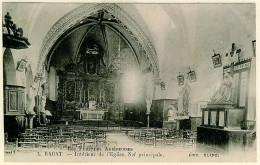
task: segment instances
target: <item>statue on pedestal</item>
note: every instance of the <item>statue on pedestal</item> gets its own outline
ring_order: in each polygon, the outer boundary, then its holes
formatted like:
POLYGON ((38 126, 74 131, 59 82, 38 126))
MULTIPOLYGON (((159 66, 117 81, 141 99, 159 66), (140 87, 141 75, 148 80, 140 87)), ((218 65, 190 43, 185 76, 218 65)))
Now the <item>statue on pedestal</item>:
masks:
POLYGON ((168 117, 168 121, 175 121, 175 119, 177 115, 177 110, 174 105, 170 104, 172 105, 169 105, 167 116, 168 117))
POLYGON ((152 103, 152 99, 149 98, 147 99, 146 100, 147 113, 145 114, 150 114, 150 110, 152 103))
POLYGON ((233 80, 229 73, 225 73, 224 76, 224 78, 220 87, 211 98, 211 102, 214 103, 221 103, 228 104, 232 103, 232 94, 233 84, 233 80))

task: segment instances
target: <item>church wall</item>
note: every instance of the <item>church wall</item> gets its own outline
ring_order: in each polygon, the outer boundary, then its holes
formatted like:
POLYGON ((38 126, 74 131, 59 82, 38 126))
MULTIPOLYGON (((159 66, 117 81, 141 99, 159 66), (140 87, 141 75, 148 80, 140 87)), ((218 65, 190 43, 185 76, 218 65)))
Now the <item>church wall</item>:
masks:
MULTIPOLYGON (((214 7, 207 6, 199 8, 196 14, 190 13, 184 13, 185 18, 189 23, 182 27, 189 33, 182 35, 175 35, 179 32, 178 25, 174 28, 163 29, 164 34, 157 36, 155 46, 157 50, 160 66, 160 72, 161 80, 165 82, 166 86, 166 90, 161 90, 159 86, 157 86, 156 93, 156 99, 174 99, 178 97, 178 93, 184 86, 178 86, 177 77, 180 72, 186 79, 189 68, 195 71, 197 76, 197 82, 189 83, 191 87, 190 99, 192 103, 191 108, 193 112, 192 113, 197 111, 197 101, 209 101, 211 96, 215 93, 216 88, 221 82, 222 78, 223 66, 218 68, 214 68, 212 63, 213 49, 223 57, 228 52, 231 50, 231 44, 236 43, 237 48, 242 50, 241 58, 245 58, 253 56, 252 48, 252 40, 255 40, 255 29, 253 28, 255 25, 253 13, 249 13, 254 9, 254 5, 248 5, 241 10, 240 6, 231 9, 227 7, 220 6, 219 8, 214 5, 214 7), (241 11, 240 15, 234 14, 233 10, 239 10, 241 11), (248 16, 248 20, 246 23, 243 17, 248 16), (195 22, 190 21, 193 17, 198 18, 193 21, 195 22), (211 10, 215 12, 208 12, 205 10, 211 10), (191 34, 195 35, 193 38, 191 34), (165 42, 158 42, 161 40, 165 42), (235 19, 237 21, 231 21, 235 19)), ((255 108, 255 85, 253 85, 255 80, 255 68, 252 67, 251 75, 249 101, 249 118, 252 118, 252 113, 255 108)), ((255 62, 255 58, 253 57, 253 64, 255 62)), ((182 6, 183 9, 186 6, 182 6)))
MULTIPOLYGON (((14 53, 14 60, 16 61, 23 57, 28 56, 28 61, 32 66, 32 70, 34 75, 36 74, 37 64, 41 47, 44 39, 48 32, 55 23, 63 16, 74 8, 79 6, 81 4, 75 4, 77 3, 66 5, 68 4, 48 3, 3 3, 3 16, 9 11, 13 21, 18 25, 16 26, 23 28, 24 32, 24 37, 28 37, 28 40, 31 44, 28 49, 18 50, 19 53, 17 55, 14 53)), ((13 50, 11 52, 16 52, 17 50, 13 50)))
MULTIPOLYGON (((222 81, 222 67, 214 68, 212 62, 213 49, 218 53, 224 56, 226 52, 230 51, 232 43, 236 43, 237 47, 242 50, 242 57, 252 57, 252 48, 251 41, 255 39, 255 28, 254 5, 243 5, 239 6, 227 5, 211 5, 189 6, 182 4, 166 5, 153 5, 153 6, 138 4, 133 5, 119 4, 143 29, 155 47, 159 61, 160 75, 161 80, 165 83, 166 89, 161 91, 160 86, 156 87, 155 99, 176 99, 183 86, 178 86, 177 79, 179 72, 186 77, 189 70, 189 67, 196 72, 197 78, 196 82, 190 83, 191 89, 191 99, 193 112, 192 113, 196 111, 198 101, 208 101, 214 92, 216 87, 222 81), (160 19, 157 14, 158 12, 161 14, 160 19), (132 8, 136 8, 134 13, 132 8), (151 10, 143 10, 146 8, 151 10)), ((81 4, 42 4, 44 3, 32 4, 10 3, 7 5, 3 4, 3 14, 11 10, 12 19, 16 24, 24 29, 24 36, 29 38, 31 45, 28 49, 20 50, 12 50, 13 55, 16 67, 18 61, 27 56, 29 62, 32 66, 33 75, 35 75, 40 51, 43 41, 48 31, 60 18, 73 9, 81 4)), ((253 58, 253 64, 251 75, 249 94, 249 119, 254 119, 255 99, 255 58, 253 58)), ((22 77, 16 70, 19 83, 22 77)))

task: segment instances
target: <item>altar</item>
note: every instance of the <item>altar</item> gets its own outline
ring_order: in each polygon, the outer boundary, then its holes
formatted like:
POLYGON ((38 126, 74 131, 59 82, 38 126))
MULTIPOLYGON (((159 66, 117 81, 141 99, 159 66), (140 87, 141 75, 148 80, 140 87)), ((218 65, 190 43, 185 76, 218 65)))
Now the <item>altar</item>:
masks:
POLYGON ((76 110, 79 114, 79 119, 82 120, 89 120, 96 121, 103 120, 104 118, 105 111, 103 110, 95 110, 83 109, 79 109, 81 110, 76 110))

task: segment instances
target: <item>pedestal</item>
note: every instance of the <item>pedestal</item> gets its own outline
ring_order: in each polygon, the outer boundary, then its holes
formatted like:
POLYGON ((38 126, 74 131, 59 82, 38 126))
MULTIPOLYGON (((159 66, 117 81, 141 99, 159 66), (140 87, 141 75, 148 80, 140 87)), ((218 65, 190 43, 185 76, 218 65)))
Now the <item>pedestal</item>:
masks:
POLYGON ((244 150, 246 141, 246 136, 251 132, 248 130, 241 130, 241 122, 243 122, 244 108, 235 108, 230 104, 208 104, 207 108, 202 109, 203 113, 202 116, 202 125, 197 128, 197 142, 205 144, 211 147, 217 148, 224 151, 231 151, 244 150))
POLYGON ((32 129, 33 127, 33 117, 34 119, 35 115, 30 114, 32 115, 27 115, 28 125, 29 129, 32 129))
POLYGON ((163 127, 168 130, 176 130, 177 126, 177 122, 175 121, 166 121, 163 123, 163 127))
POLYGON ((182 129, 183 130, 190 129, 190 125, 189 116, 178 116, 175 118, 176 122, 176 130, 181 130, 182 129))
POLYGON ((234 108, 232 105, 228 104, 207 104, 209 105, 205 108, 201 110, 203 111, 202 118, 202 124, 203 126, 219 128, 226 129, 233 129, 240 130, 241 128, 241 123, 243 122, 244 110, 245 112, 244 108, 234 108))
POLYGON ((211 148, 215 148, 219 150, 230 152, 240 152, 245 150, 246 146, 246 138, 251 132, 251 130, 239 130, 227 129, 229 130, 217 128, 212 128, 204 126, 200 126, 196 129, 198 130, 197 135, 197 139, 198 143, 206 144, 207 146, 211 148))

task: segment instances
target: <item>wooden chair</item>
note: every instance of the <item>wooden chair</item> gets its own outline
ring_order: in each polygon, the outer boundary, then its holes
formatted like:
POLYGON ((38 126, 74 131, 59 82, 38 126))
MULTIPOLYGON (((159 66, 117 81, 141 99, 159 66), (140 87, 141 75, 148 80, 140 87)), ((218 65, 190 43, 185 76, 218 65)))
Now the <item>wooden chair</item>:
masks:
POLYGON ((36 141, 18 141, 18 139, 17 137, 16 144, 16 148, 15 146, 16 151, 14 152, 21 152, 19 151, 24 152, 30 152, 37 151, 38 149, 38 142, 36 141))
POLYGON ((59 138, 59 140, 58 145, 60 149, 69 149, 70 147, 70 137, 67 135, 61 135, 59 138))
POLYGON ((106 144, 106 133, 101 131, 97 131, 95 132, 96 146, 100 147, 104 147, 106 144))
POLYGON ((140 131, 139 136, 139 140, 143 142, 145 141, 146 137, 146 133, 144 129, 143 129, 141 130, 140 131))
POLYGON ((4 147, 4 151, 5 155, 9 155, 15 153, 16 149, 15 147, 15 143, 11 142, 7 142, 3 145, 6 145, 4 147))
POLYGON ((161 146, 159 147, 163 146, 163 131, 159 129, 160 130, 156 130, 155 135, 155 145, 156 147, 161 146))
POLYGON ((133 130, 129 130, 127 135, 129 135, 127 136, 131 139, 135 139, 135 131, 133 130))
POLYGON ((83 149, 83 143, 80 138, 71 138, 71 149, 75 151, 78 150, 76 151, 83 149))
POLYGON ((140 130, 135 129, 134 132, 134 140, 136 141, 140 141, 140 130))
POLYGON ((91 147, 95 147, 96 145, 96 140, 94 139, 85 139, 83 142, 83 150, 85 150, 87 148, 91 147))
POLYGON ((154 145, 155 143, 155 139, 154 134, 151 130, 147 130, 145 134, 145 145, 154 145))
POLYGON ((166 146, 170 146, 174 145, 175 139, 175 131, 168 131, 166 136, 165 137, 165 144, 166 146))

